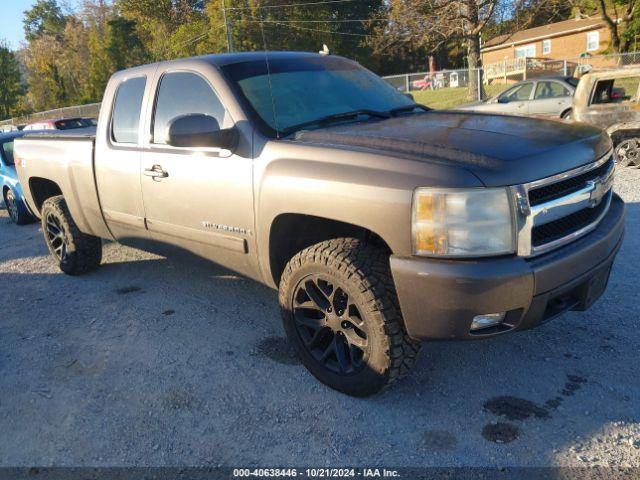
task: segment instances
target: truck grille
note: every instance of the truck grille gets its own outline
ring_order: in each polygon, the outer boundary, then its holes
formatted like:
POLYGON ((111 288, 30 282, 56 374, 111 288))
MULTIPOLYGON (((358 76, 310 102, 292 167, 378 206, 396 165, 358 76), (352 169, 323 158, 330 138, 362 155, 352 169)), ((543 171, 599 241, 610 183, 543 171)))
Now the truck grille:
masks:
POLYGON ((610 159, 598 167, 576 176, 554 183, 536 188, 529 191, 529 200, 532 207, 567 195, 585 186, 586 182, 604 176, 609 170, 613 168, 614 161, 612 157, 610 159))
POLYGON ((594 208, 586 208, 552 222, 543 225, 537 226, 532 229, 532 246, 539 247, 554 242, 586 227, 597 221, 608 206, 608 202, 604 201, 594 208))
POLYGON ((515 188, 515 193, 520 212, 519 220, 518 253, 522 256, 535 256, 549 251, 571 242, 593 230, 608 211, 612 196, 613 173, 615 168, 611 153, 597 161, 584 167, 515 188))

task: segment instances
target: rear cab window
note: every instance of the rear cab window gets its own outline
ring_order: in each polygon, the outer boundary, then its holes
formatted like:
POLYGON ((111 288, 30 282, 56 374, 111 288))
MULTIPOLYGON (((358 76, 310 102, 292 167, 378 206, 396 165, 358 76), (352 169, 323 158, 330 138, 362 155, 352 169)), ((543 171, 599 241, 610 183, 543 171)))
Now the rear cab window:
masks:
POLYGON ((640 82, 640 75, 633 77, 625 77, 621 78, 598 80, 595 85, 592 96, 591 104, 611 104, 633 102, 637 102, 638 89, 640 82))
POLYGON ((112 140, 116 143, 133 144, 138 144, 139 134, 139 129, 143 99, 146 85, 146 77, 135 77, 124 80, 118 87, 113 107, 111 127, 111 134, 112 140))

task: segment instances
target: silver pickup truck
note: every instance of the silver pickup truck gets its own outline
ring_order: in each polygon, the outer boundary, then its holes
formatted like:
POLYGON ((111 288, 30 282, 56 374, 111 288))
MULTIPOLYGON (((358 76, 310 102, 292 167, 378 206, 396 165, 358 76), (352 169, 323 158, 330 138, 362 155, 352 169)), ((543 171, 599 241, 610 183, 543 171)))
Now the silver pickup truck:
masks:
POLYGON ((107 86, 96 132, 59 135, 35 134, 15 141, 16 164, 29 206, 41 220, 46 245, 64 273, 75 275, 88 272, 101 264, 102 238, 167 255, 177 249, 214 262, 278 289, 284 327, 305 366, 321 381, 342 392, 361 396, 375 393, 407 372, 415 362, 421 341, 437 339, 484 339, 536 326, 568 310, 586 310, 603 292, 623 237, 625 206, 612 190, 614 168, 611 140, 597 128, 528 118, 430 110, 417 104, 353 61, 330 55, 280 52, 214 55, 143 66, 114 74, 107 86))

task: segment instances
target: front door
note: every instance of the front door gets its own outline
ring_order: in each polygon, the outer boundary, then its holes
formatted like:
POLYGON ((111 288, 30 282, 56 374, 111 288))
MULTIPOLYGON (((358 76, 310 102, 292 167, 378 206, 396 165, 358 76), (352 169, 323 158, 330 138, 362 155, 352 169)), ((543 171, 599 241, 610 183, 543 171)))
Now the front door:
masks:
MULTIPOLYGON (((158 72, 160 79, 150 128, 151 136, 149 144, 142 154, 141 180, 147 227, 152 239, 160 244, 171 245, 251 276, 255 273, 255 262, 251 261, 254 217, 253 211, 252 160, 250 153, 242 155, 221 149, 203 148, 177 148, 167 144, 168 127, 173 119, 187 114, 204 114, 215 118, 222 129, 232 127, 233 121, 202 72, 187 71, 158 72)), ((237 152, 251 152, 250 138, 241 138, 237 152)))
POLYGON ((491 104, 491 108, 489 110, 501 113, 520 115, 524 115, 528 114, 530 100, 533 89, 533 82, 525 82, 517 85, 499 95, 496 103, 491 104))

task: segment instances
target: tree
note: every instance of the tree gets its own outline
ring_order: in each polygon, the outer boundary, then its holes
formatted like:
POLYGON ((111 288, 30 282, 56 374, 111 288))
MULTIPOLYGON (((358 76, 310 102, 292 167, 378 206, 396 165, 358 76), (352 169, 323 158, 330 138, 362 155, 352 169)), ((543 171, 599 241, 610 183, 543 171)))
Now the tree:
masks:
POLYGON ((20 98, 24 92, 20 74, 19 63, 15 55, 8 47, 5 42, 0 42, 0 72, 3 72, 0 76, 0 119, 8 119, 14 115, 19 104, 20 98))
POLYGON ((137 34, 152 60, 164 60, 199 52, 198 45, 205 42, 209 26, 206 19, 204 2, 200 0, 116 0, 116 5, 123 18, 135 22, 137 34))
POLYGON ((26 40, 30 42, 44 35, 58 35, 62 33, 66 24, 66 20, 56 0, 38 0, 32 8, 24 12, 25 17, 23 21, 26 40))
POLYGON ((499 0, 390 0, 387 14, 389 22, 379 27, 378 33, 380 40, 378 49, 388 47, 389 45, 408 42, 432 52, 447 44, 459 44, 464 46, 469 70, 469 97, 475 99, 482 95, 478 72, 481 65, 481 36, 485 31, 490 22, 498 22, 504 12, 504 3, 499 0))
POLYGON ((638 4, 637 0, 627 0, 623 1, 607 0, 597 0, 597 6, 598 10, 609 30, 611 39, 610 48, 613 53, 620 53, 628 50, 632 36, 627 34, 630 25, 636 17, 638 4))

